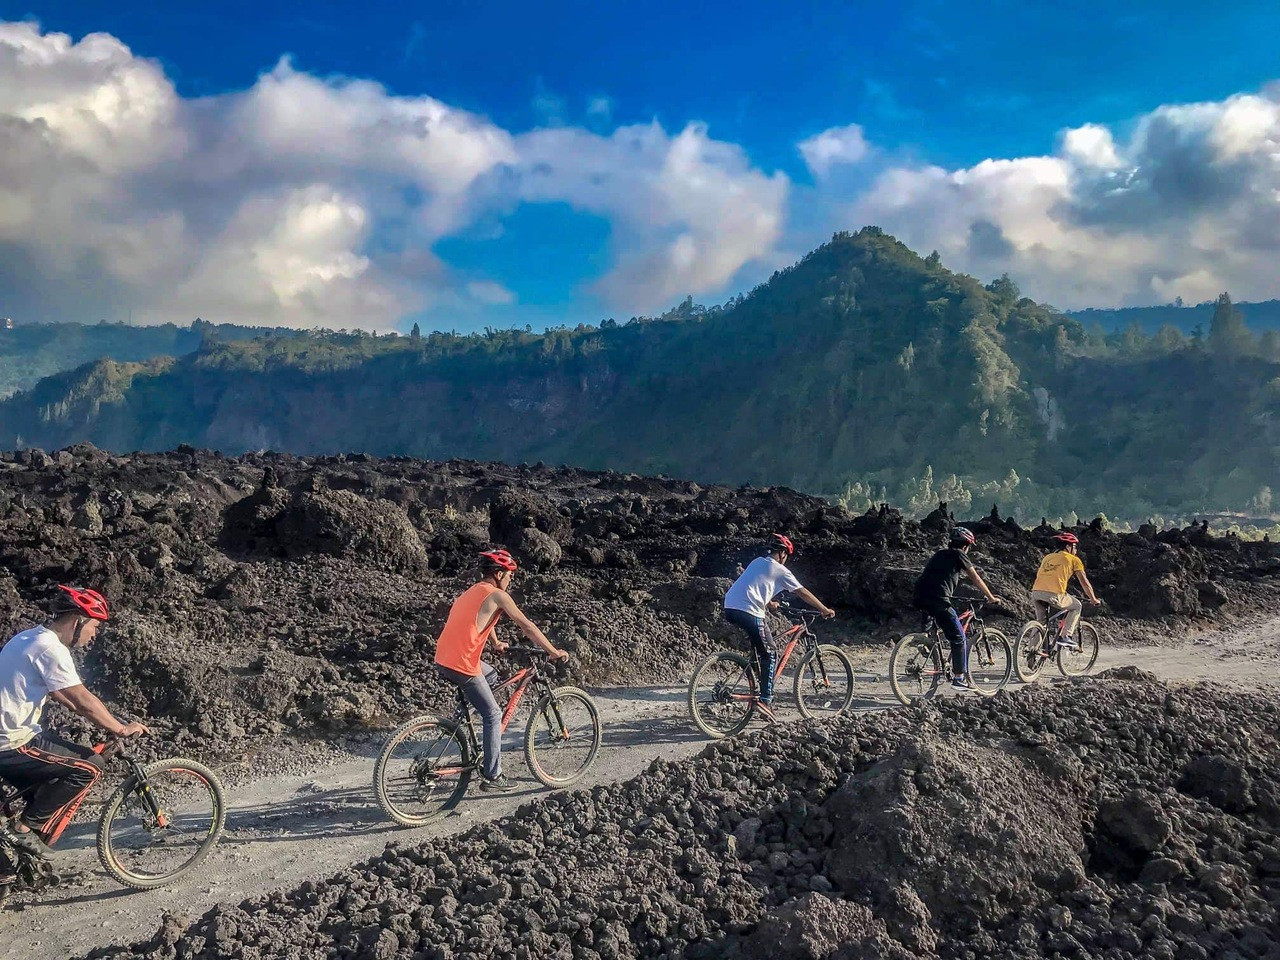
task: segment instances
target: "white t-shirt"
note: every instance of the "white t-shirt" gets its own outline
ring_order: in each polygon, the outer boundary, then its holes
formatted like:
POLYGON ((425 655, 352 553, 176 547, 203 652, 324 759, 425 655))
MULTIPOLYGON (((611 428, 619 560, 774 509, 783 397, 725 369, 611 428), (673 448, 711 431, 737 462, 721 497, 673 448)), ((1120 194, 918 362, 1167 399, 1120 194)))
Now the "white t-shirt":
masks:
POLYGON ((802 585, 786 566, 767 556, 753 560, 724 596, 724 608, 744 611, 756 617, 766 617, 767 606, 778 592, 800 590, 802 585))
POLYGON ((49 693, 82 684, 69 650, 52 631, 44 627, 36 627, 17 634, 0 649, 0 751, 14 749, 25 745, 41 732, 39 720, 49 693))

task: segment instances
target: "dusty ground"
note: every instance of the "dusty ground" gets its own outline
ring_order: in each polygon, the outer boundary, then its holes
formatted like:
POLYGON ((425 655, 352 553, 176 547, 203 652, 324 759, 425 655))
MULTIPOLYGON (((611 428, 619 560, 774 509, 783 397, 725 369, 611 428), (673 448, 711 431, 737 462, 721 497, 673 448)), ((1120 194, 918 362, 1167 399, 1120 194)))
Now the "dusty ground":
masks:
MULTIPOLYGON (((242 768, 226 766, 222 772, 234 786, 225 838, 196 876, 163 890, 140 894, 123 891, 100 872, 92 846, 91 821, 66 839, 60 854, 62 868, 82 875, 36 902, 22 903, 0 915, 0 939, 6 946, 1 955, 40 960, 71 957, 100 945, 138 941, 151 935, 166 911, 194 918, 217 903, 230 903, 333 874, 353 863, 377 854, 389 843, 411 843, 463 831, 479 822, 504 816, 546 792, 527 775, 518 751, 518 721, 506 741, 508 770, 528 787, 507 798, 470 794, 456 815, 429 827, 411 831, 386 822, 372 798, 370 782, 377 737, 300 758, 306 772, 255 779, 242 768), (31 943, 31 950, 12 948, 31 943)), ((605 724, 605 746, 583 786, 620 781, 642 772, 656 758, 674 759, 698 753, 707 743, 687 720, 682 686, 594 689, 605 724)), ((1280 684, 1280 620, 1269 620, 1230 631, 1205 632, 1191 641, 1157 647, 1104 648, 1096 670, 1132 664, 1171 682, 1206 679, 1239 690, 1277 689, 1280 684)), ((868 649, 860 658, 862 688, 857 706, 865 711, 886 708, 888 687, 880 673, 888 650, 868 649)), ((1049 671, 1039 683, 1057 683, 1049 671)))

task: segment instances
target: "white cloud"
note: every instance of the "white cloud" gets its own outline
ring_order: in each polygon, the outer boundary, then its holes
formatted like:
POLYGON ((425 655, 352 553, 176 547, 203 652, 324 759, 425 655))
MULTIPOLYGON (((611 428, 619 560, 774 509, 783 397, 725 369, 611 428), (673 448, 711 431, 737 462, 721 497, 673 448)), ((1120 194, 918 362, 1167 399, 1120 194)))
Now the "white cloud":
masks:
POLYGON ((610 217, 615 229, 616 264, 596 285, 607 299, 625 310, 648 311, 669 303, 673 297, 719 291, 745 266, 768 256, 781 235, 789 184, 782 174, 767 175, 752 166, 740 146, 710 139, 703 125, 693 124, 673 136, 654 123, 620 128, 607 137, 577 129, 537 130, 518 138, 518 195, 525 201, 565 200, 579 209, 610 217))
MULTIPOLYGON (((370 80, 310 76, 283 59, 247 90, 194 100, 180 98, 161 66, 104 33, 73 39, 26 23, 0 23, 0 289, 5 290, 4 312, 29 320, 134 316, 136 322, 188 321, 193 316, 246 323, 386 328, 435 304, 516 302, 515 293, 485 278, 457 276, 431 252, 436 241, 525 201, 564 201, 610 218, 615 262, 597 285, 614 309, 650 310, 667 305, 674 296, 718 292, 743 266, 769 253, 781 230, 788 182, 755 170, 739 147, 711 140, 699 125, 670 136, 657 125, 619 129, 608 136, 562 125, 516 136, 485 119, 427 96, 397 97, 370 80)), ((563 102, 539 86, 544 117, 558 124, 563 102)), ((588 104, 591 121, 607 126, 613 104, 601 96, 588 104)))
POLYGON ((869 144, 865 138, 863 128, 856 123, 845 126, 830 128, 797 144, 807 166, 814 175, 820 177, 826 176, 834 166, 856 164, 868 156, 869 144))
POLYGON ((933 166, 895 166, 882 170, 872 184, 839 210, 843 225, 877 223, 920 251, 937 249, 951 267, 986 278, 1008 271, 1029 295, 1066 307, 1162 302, 1178 296, 1195 303, 1228 288, 1237 299, 1263 299, 1280 295, 1275 263, 1280 255, 1280 91, 1274 86, 1259 94, 1241 94, 1219 102, 1163 106, 1138 119, 1129 138, 1119 143, 1108 128, 1092 124, 1063 132, 1053 155, 984 161, 970 168, 949 170, 933 166))

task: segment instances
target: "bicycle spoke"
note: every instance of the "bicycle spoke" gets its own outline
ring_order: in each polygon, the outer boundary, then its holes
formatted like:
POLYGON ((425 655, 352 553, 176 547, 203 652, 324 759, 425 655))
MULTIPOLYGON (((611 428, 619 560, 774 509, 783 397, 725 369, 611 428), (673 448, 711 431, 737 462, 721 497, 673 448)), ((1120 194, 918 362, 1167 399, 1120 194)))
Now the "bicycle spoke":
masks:
POLYGON ((812 720, 838 716, 847 710, 852 701, 854 689, 854 672, 849 660, 839 649, 832 646, 821 646, 816 648, 812 654, 801 660, 794 685, 794 692, 802 715, 812 720))
POLYGON ((213 787, 201 773, 178 766, 165 769, 149 768, 146 779, 148 794, 136 788, 117 805, 104 825, 109 857, 113 864, 131 880, 146 883, 168 879, 178 874, 202 856, 221 827, 221 808, 213 787))
POLYGON ((743 658, 731 653, 722 653, 708 660, 699 668, 691 682, 689 693, 689 706, 695 722, 703 732, 713 737, 729 736, 743 728, 754 711, 755 683, 743 658))
POLYGON ((376 785, 381 803, 394 820, 407 824, 424 823, 447 810, 459 799, 473 768, 463 747, 460 734, 451 726, 432 719, 400 732, 388 744, 379 760, 376 785))
POLYGON ((576 781, 594 761, 601 739, 601 730, 597 713, 589 697, 581 691, 561 689, 535 707, 526 734, 526 759, 534 775, 542 782, 550 786, 560 786, 576 781))

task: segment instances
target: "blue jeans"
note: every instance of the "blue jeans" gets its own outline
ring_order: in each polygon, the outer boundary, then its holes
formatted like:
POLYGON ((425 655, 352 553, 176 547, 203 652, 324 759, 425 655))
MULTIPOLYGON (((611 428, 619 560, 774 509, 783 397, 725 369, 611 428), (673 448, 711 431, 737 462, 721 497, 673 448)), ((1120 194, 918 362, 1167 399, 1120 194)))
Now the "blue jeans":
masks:
POLYGON ((920 604, 920 609, 929 614, 948 640, 951 648, 953 676, 967 676, 967 640, 963 625, 956 610, 947 603, 920 604))
POLYGON ((480 714, 483 727, 482 739, 484 756, 483 776, 492 780, 501 775, 501 725, 502 713, 493 694, 491 686, 497 676, 497 671, 487 663, 481 662, 481 676, 469 676, 438 664, 436 668, 445 679, 458 686, 465 701, 480 714))
POLYGON ((746 611, 724 608, 725 619, 746 632, 756 655, 760 686, 760 700, 767 704, 772 702, 774 675, 777 659, 776 647, 766 619, 754 616, 746 611))

